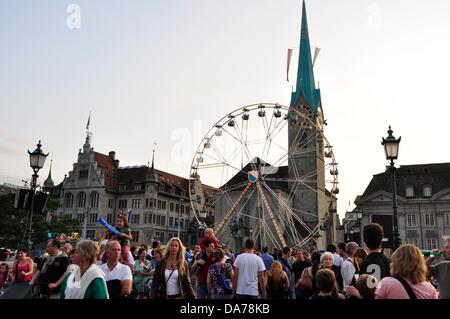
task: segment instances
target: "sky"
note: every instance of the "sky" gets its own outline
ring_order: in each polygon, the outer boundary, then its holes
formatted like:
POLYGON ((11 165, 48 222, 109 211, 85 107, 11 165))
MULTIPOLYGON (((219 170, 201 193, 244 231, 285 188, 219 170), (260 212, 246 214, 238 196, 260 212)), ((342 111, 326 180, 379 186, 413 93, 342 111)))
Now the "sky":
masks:
MULTIPOLYGON (((14 1, 0 0, 0 144, 0 182, 19 184, 32 175, 27 154, 41 139, 44 152, 51 152, 53 181, 58 184, 70 170, 85 139, 86 122, 91 111, 92 145, 96 151, 106 154, 113 149, 122 166, 146 165, 151 159, 154 142, 156 147, 155 167, 187 178, 196 148, 209 128, 229 112, 249 104, 267 102, 289 105, 291 88, 296 82, 286 82, 286 49, 298 46, 300 36, 301 0, 148 0, 120 1, 108 0, 14 1)), ((338 211, 341 218, 353 207, 356 196, 362 194, 374 174, 383 172, 387 164, 381 142, 391 124, 396 137, 402 137, 397 165, 449 162, 450 151, 447 147, 450 91, 448 85, 450 46, 449 1, 387 0, 307 0, 307 9, 311 46, 321 48, 315 67, 315 80, 319 82, 326 121, 325 135, 332 145, 338 163, 340 188, 338 211)), ((40 175, 40 183, 47 177, 50 164, 48 160, 40 175)), ((295 64, 289 76, 295 80, 295 64)))

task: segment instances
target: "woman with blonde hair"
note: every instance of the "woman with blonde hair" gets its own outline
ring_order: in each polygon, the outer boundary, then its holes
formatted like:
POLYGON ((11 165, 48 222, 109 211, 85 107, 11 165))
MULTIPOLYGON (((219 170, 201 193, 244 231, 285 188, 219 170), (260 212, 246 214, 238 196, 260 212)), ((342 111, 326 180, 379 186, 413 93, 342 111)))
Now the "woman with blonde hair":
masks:
POLYGON ((164 256, 157 264, 154 273, 150 298, 153 299, 195 299, 195 295, 191 284, 188 264, 185 260, 185 249, 180 239, 175 237, 169 240, 164 256))
POLYGON ((288 299, 289 293, 289 283, 288 276, 286 272, 282 270, 282 264, 278 261, 274 261, 272 264, 271 269, 266 273, 267 277, 266 285, 267 297, 270 299, 288 299))
POLYGON ((390 271, 391 277, 384 277, 379 283, 375 292, 375 299, 437 299, 438 295, 436 290, 431 283, 426 281, 427 269, 424 259, 419 249, 413 245, 408 244, 402 246, 395 251, 391 258, 391 264, 390 271))

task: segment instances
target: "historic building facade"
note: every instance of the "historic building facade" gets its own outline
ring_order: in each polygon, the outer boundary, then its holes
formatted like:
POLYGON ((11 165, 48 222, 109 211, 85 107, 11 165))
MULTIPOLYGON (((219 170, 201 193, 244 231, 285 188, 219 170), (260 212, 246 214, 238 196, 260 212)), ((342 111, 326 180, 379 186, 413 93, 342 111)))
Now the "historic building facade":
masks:
MULTIPOLYGON (((150 244, 154 237, 160 239, 163 244, 172 237, 177 236, 179 232, 183 243, 187 246, 191 246, 198 242, 198 229, 191 213, 188 190, 189 186, 189 180, 172 174, 155 169, 153 163, 151 167, 147 166, 121 167, 114 151, 107 155, 94 151, 90 144, 90 135, 88 135, 82 149, 79 150, 77 162, 73 164, 73 169, 65 177, 60 190, 60 207, 55 216, 68 215, 79 220, 86 233, 86 238, 97 239, 103 227, 97 222, 101 216, 110 224, 115 225, 117 215, 122 210, 130 214, 129 220, 133 237, 132 244, 150 244)), ((214 216, 211 210, 210 217, 214 216)))
MULTIPOLYGON (((398 211, 398 224, 402 243, 411 243, 422 249, 443 249, 442 237, 450 235, 450 163, 436 164, 404 165, 396 170, 396 180, 398 211)), ((393 214, 391 176, 389 168, 385 172, 374 175, 371 181, 362 195, 358 196, 355 201, 356 207, 354 211, 347 214, 344 224, 346 231, 345 240, 352 238, 362 238, 361 233, 364 226, 372 222, 379 222, 385 229, 385 247, 391 247, 393 238, 392 219, 393 214)))

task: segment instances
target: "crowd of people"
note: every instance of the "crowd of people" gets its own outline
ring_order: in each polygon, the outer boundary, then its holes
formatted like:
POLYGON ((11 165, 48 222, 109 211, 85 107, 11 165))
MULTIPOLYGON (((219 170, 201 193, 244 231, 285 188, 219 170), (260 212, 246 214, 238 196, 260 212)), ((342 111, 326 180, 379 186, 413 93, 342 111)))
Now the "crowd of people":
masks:
POLYGON ((91 299, 294 299, 450 299, 450 237, 445 242, 445 260, 436 262, 434 256, 425 260, 417 246, 407 244, 400 247, 389 258, 382 250, 383 228, 377 224, 369 224, 363 228, 364 249, 354 242, 328 246, 326 251, 293 249, 287 246, 280 250, 274 248, 271 255, 267 246, 257 252, 254 240, 248 238, 240 252, 235 254, 226 245, 222 245, 215 236, 213 229, 207 229, 204 236, 193 250, 185 247, 179 238, 171 238, 164 249, 156 238, 150 246, 129 246, 132 238, 126 217, 121 215, 117 224, 117 233, 108 235, 106 231, 101 234, 99 242, 88 240, 79 241, 74 249, 68 242, 64 246, 59 240, 49 240, 47 247, 48 257, 35 267, 26 249, 20 249, 11 270, 6 263, 0 264, 0 290, 17 282, 28 283, 34 298, 91 299))

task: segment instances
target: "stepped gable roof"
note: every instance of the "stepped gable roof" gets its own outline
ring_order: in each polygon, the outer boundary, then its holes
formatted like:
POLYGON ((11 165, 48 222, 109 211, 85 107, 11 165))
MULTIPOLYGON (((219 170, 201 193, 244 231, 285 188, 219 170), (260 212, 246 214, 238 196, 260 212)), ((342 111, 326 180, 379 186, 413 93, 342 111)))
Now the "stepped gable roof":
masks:
MULTIPOLYGON (((402 191, 406 185, 413 185, 416 192, 419 192, 419 197, 421 194, 422 185, 431 184, 433 195, 445 189, 450 188, 450 163, 434 163, 429 164, 403 165, 396 170, 396 185, 398 194, 402 194, 402 191)), ((374 175, 372 179, 364 192, 362 197, 365 197, 381 190, 391 193, 392 192, 390 168, 388 166, 385 172, 374 175)))

